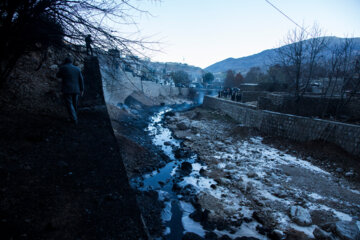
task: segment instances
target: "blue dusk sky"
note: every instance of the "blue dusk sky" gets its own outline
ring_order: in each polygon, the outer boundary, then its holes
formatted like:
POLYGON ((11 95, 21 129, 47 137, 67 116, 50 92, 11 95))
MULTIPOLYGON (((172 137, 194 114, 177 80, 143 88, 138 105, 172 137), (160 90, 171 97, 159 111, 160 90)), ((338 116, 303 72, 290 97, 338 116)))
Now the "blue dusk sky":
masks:
MULTIPOLYGON (((279 47, 289 30, 293 29, 297 26, 285 17, 264 0, 164 0, 160 1, 141 1, 137 2, 139 8, 149 11, 152 16, 141 14, 134 17, 141 36, 148 36, 151 40, 160 41, 161 52, 151 52, 146 54, 154 61, 165 61, 186 63, 204 68, 214 63, 230 57, 238 58, 254 54, 267 49, 279 47)), ((360 0, 268 0, 300 25, 311 26, 316 22, 327 36, 348 37, 360 37, 360 0)))

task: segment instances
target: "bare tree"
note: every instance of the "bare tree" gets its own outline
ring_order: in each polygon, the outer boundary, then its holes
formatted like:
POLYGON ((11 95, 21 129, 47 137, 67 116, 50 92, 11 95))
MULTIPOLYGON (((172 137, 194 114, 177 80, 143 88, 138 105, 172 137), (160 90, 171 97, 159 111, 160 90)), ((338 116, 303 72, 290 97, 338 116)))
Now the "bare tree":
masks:
POLYGON ((64 43, 63 46, 78 45, 83 44, 84 37, 88 34, 92 35, 96 47, 104 49, 109 49, 114 48, 119 49, 125 55, 133 56, 141 50, 151 48, 153 42, 147 41, 144 38, 126 37, 117 30, 125 25, 135 24, 133 17, 133 12, 147 13, 131 3, 137 2, 136 1, 126 0, 73 0, 69 1, 59 0, 25 0, 21 1, 5 0, 0 2, 0 31, 1 35, 0 44, 0 84, 6 80, 19 57, 26 51, 36 49, 36 45, 44 47, 51 45, 64 43))
POLYGON ((327 38, 323 37, 323 31, 315 24, 309 29, 303 27, 294 29, 288 33, 283 43, 285 46, 278 48, 278 61, 287 71, 288 78, 293 80, 292 88, 297 99, 301 97, 305 93, 314 77, 314 73, 317 66, 321 61, 322 53, 327 46, 327 38))
POLYGON ((306 54, 305 54, 307 50, 307 46, 305 42, 309 35, 305 28, 296 28, 290 31, 289 31, 283 42, 283 47, 278 48, 277 53, 278 53, 278 57, 277 61, 287 69, 288 78, 294 79, 293 86, 291 86, 294 90, 295 97, 298 97, 300 93, 300 81, 302 77, 302 72, 306 54))

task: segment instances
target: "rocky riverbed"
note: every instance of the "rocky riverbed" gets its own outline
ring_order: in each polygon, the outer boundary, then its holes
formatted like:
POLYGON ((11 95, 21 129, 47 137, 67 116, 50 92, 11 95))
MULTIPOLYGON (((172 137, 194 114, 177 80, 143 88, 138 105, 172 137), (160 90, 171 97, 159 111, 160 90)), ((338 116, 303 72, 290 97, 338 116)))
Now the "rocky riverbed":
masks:
POLYGON ((173 187, 179 196, 181 208, 183 212, 182 221, 185 233, 184 239, 237 239, 291 239, 360 239, 360 188, 358 180, 358 168, 346 168, 331 162, 320 162, 305 151, 294 147, 275 146, 267 139, 254 130, 250 129, 238 124, 220 112, 199 108, 190 111, 172 114, 167 114, 165 121, 167 128, 171 129, 175 138, 183 140, 181 146, 183 151, 196 153, 197 157, 194 163, 176 165, 173 171, 173 187))

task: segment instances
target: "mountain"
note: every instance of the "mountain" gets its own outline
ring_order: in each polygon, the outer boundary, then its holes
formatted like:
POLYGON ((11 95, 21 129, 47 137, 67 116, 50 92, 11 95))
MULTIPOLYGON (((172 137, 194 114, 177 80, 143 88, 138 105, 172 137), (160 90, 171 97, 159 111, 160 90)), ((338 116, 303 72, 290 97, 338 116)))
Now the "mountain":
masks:
MULTIPOLYGON (((244 74, 248 72, 252 67, 259 67, 265 71, 270 65, 274 64, 274 59, 277 55, 277 50, 280 48, 276 48, 272 49, 268 49, 256 54, 244 57, 238 58, 228 58, 219 62, 213 64, 204 69, 205 70, 213 73, 224 72, 230 69, 244 74)), ((328 48, 323 54, 325 58, 329 58, 331 53, 331 49, 337 44, 344 42, 346 38, 330 37, 323 37, 329 41, 328 48)), ((355 51, 360 51, 360 38, 352 38, 356 44, 355 51)), ((287 45, 280 47, 283 48, 289 46, 287 45)))

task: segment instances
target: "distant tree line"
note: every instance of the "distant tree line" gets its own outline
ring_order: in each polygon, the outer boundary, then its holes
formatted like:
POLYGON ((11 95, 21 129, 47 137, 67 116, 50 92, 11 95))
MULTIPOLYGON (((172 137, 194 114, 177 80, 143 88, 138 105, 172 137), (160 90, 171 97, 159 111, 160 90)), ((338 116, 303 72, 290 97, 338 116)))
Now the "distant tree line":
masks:
POLYGON ((312 91, 312 85, 316 80, 321 88, 320 94, 324 108, 324 114, 327 110, 331 98, 335 97, 339 100, 336 109, 337 115, 343 107, 347 105, 356 95, 360 90, 360 55, 359 48, 353 38, 346 38, 340 41, 332 42, 330 38, 324 37, 321 30, 318 26, 315 25, 311 28, 298 28, 290 31, 283 42, 284 46, 277 49, 277 58, 274 58, 274 64, 264 73, 258 68, 252 68, 247 74, 245 78, 245 82, 255 82, 259 83, 259 89, 268 91, 287 92, 293 94, 295 101, 300 102, 304 95, 312 91))
POLYGON ((231 88, 235 87, 239 88, 242 83, 244 83, 244 78, 241 73, 236 73, 232 70, 228 70, 226 73, 226 76, 224 80, 224 85, 223 83, 224 88, 231 88))

